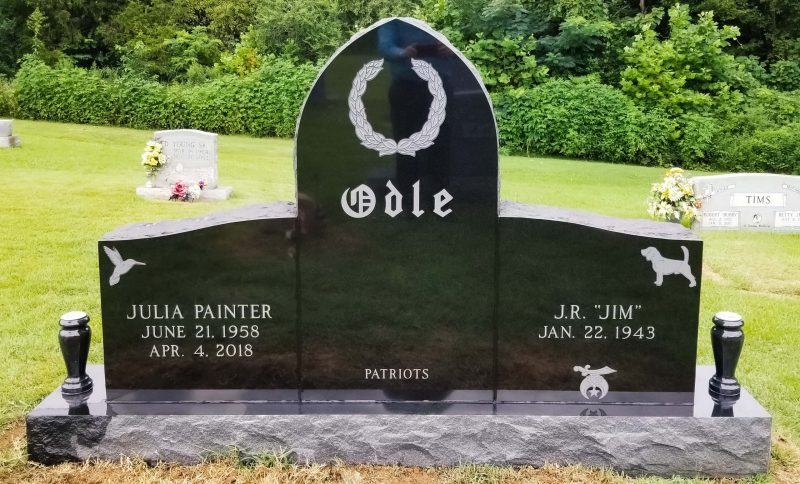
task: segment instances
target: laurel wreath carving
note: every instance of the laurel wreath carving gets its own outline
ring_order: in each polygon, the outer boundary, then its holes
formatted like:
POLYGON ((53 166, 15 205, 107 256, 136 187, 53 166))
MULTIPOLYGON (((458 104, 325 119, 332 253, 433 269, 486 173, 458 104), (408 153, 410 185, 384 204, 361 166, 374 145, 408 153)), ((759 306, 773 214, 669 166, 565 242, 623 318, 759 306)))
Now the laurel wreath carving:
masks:
POLYGON ((380 156, 391 155, 397 153, 404 155, 414 156, 417 151, 430 147, 438 136, 446 115, 446 109, 447 99, 440 76, 430 63, 421 60, 411 59, 412 69, 419 77, 428 82, 428 89, 433 98, 429 110, 427 119, 420 130, 407 138, 397 141, 387 138, 374 130, 368 120, 361 97, 366 90, 368 82, 376 77, 383 68, 383 60, 379 59, 367 63, 359 70, 354 79, 348 99, 349 111, 349 118, 362 145, 378 152, 380 156))

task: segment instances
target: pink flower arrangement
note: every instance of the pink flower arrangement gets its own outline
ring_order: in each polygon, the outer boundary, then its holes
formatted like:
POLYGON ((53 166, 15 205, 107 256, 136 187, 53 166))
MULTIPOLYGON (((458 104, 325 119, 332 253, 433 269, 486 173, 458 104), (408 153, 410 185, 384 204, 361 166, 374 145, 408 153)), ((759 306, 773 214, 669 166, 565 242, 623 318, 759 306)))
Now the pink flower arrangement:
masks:
POLYGON ((178 180, 172 185, 171 190, 172 194, 170 200, 178 200, 185 201, 187 193, 188 188, 187 184, 182 181, 178 180))
POLYGON ((195 184, 190 185, 178 179, 171 187, 171 195, 170 200, 177 201, 193 201, 199 199, 206 183, 202 180, 195 184))

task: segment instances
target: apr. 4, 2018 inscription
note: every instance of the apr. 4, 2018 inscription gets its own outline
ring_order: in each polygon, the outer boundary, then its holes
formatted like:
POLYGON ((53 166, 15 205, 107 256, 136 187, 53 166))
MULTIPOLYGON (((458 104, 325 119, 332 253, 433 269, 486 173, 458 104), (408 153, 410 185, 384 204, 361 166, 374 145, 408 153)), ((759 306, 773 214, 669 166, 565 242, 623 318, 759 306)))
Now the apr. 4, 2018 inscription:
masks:
POLYGON ((589 318, 584 314, 588 312, 578 304, 561 304, 553 314, 552 323, 543 325, 541 331, 536 335, 540 339, 573 339, 580 338, 587 339, 652 340, 656 338, 656 330, 654 326, 632 323, 637 319, 636 314, 642 309, 642 305, 597 304, 591 305, 589 318))
POLYGON ((159 340, 147 346, 148 356, 152 358, 179 358, 187 356, 183 349, 186 341, 194 340, 196 344, 192 346, 194 356, 202 358, 248 358, 254 355, 252 342, 263 335, 258 321, 272 320, 271 306, 267 304, 195 304, 191 306, 144 304, 130 305, 126 320, 146 323, 141 328, 141 340, 159 340))

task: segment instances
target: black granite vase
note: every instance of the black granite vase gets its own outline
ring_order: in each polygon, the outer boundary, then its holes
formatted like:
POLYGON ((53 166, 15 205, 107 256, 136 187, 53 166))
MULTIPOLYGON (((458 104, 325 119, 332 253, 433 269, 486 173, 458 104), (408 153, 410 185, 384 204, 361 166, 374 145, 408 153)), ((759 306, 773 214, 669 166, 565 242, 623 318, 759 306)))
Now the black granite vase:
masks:
POLYGON ((719 404, 734 404, 740 397, 741 387, 734 375, 744 341, 744 334, 742 329, 744 322, 741 316, 732 312, 718 312, 713 318, 714 325, 711 330, 712 347, 715 361, 716 372, 709 382, 709 393, 714 401, 719 404))
POLYGON ((90 318, 85 312, 73 311, 63 315, 59 322, 61 329, 59 333, 59 340, 68 375, 61 387, 63 395, 75 395, 90 392, 94 386, 91 379, 86 373, 86 368, 91 336, 91 330, 88 325, 90 318))

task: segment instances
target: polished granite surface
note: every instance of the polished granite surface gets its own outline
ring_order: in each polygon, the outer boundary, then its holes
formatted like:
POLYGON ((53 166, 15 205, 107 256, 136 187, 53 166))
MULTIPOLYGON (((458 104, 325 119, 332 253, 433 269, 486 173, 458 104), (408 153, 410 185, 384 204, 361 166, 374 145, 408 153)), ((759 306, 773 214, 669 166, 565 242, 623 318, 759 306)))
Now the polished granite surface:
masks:
MULTIPOLYGON (((383 402, 317 402, 213 401, 146 403, 109 403, 106 399, 102 365, 89 365, 89 373, 95 383, 95 391, 83 401, 76 399, 71 404, 63 399, 60 390, 54 391, 31 412, 30 417, 69 415, 111 416, 118 415, 359 415, 393 415, 402 414, 451 415, 532 415, 555 416, 628 416, 669 417, 711 417, 721 413, 708 395, 708 380, 713 373, 713 366, 697 366, 695 400, 693 405, 613 404, 582 404, 490 403, 481 404, 465 403, 417 402, 413 403, 383 402)), ((743 388, 741 398, 732 408, 732 417, 747 418, 769 418, 768 412, 743 388)))

